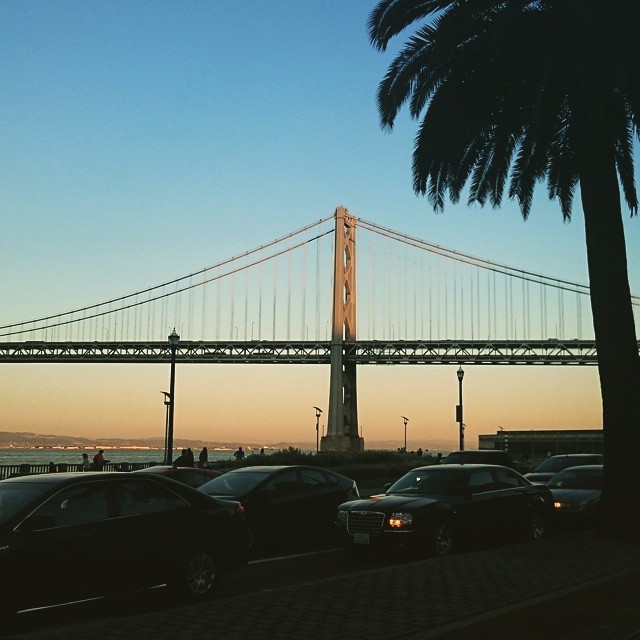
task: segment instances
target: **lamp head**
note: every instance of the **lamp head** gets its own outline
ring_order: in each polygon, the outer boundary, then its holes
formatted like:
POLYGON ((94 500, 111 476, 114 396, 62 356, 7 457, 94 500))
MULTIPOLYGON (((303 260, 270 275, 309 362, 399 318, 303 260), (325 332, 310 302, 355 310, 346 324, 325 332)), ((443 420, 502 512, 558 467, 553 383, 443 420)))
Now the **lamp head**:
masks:
POLYGON ((321 417, 319 416, 323 413, 322 409, 316 406, 312 407, 315 409, 316 413, 316 417, 321 417))
POLYGON ((180 337, 177 333, 175 328, 174 326, 172 333, 168 336, 168 340, 171 345, 173 346, 177 346, 178 342, 179 344, 180 337))
POLYGON ((400 416, 403 418, 405 426, 409 422, 409 418, 405 416, 400 416))
POLYGON ((457 371, 457 377, 460 382, 462 382, 464 376, 464 372, 461 365, 457 371))

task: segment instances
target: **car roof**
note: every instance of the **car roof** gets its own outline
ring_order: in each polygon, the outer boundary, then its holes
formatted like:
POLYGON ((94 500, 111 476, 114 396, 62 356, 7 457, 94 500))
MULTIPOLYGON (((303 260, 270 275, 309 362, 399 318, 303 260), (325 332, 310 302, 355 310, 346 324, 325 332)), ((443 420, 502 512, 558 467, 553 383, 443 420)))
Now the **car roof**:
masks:
POLYGON ((119 476, 130 475, 123 472, 78 472, 56 473, 34 474, 32 475, 18 476, 6 479, 1 482, 21 483, 38 483, 63 484, 72 482, 80 479, 84 479, 119 476))
POLYGON ((514 471, 513 469, 500 465, 477 463, 456 463, 448 464, 433 465, 429 465, 412 469, 411 471, 419 471, 437 469, 475 469, 479 468, 496 469, 506 469, 510 471, 514 471))
POLYGON ((230 470, 233 472, 264 472, 269 473, 285 469, 293 469, 320 468, 307 465, 257 465, 255 466, 241 467, 241 468, 230 470))
POLYGON ((593 457, 598 458, 602 458, 604 454, 592 453, 574 453, 572 454, 560 454, 551 456, 546 459, 555 458, 575 458, 573 457, 589 458, 593 457))
POLYGON ((466 449, 464 450, 458 450, 450 452, 450 454, 480 453, 492 455, 496 455, 500 454, 509 453, 499 449, 466 449))
POLYGON ((175 467, 171 465, 154 465, 154 466, 136 470, 135 473, 149 472, 156 473, 163 471, 178 470, 205 471, 210 471, 212 470, 193 467, 185 467, 183 466, 179 467, 175 467))
MULTIPOLYGON (((36 484, 40 483, 64 485, 82 481, 88 481, 109 478, 116 478, 121 479, 129 477, 139 478, 138 472, 127 472, 105 471, 103 472, 74 472, 37 474, 13 477, 2 480, 1 483, 32 484, 36 484)), ((157 478, 159 474, 155 474, 157 478)))
POLYGON ((578 466, 568 467, 557 474, 567 471, 574 471, 579 470, 577 471, 584 472, 603 471, 605 465, 576 465, 578 466))

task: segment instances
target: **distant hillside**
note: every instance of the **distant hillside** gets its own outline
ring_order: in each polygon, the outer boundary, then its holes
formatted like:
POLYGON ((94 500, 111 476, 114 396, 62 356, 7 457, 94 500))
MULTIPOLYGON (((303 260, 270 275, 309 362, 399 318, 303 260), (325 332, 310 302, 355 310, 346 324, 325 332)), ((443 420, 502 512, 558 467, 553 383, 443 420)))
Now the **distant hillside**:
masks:
MULTIPOLYGON (((91 438, 80 436, 54 435, 29 432, 12 432, 0 431, 0 448, 69 447, 88 447, 103 446, 107 448, 132 447, 151 448, 164 448, 164 438, 91 438)), ((174 444, 177 448, 188 447, 195 449, 200 449, 205 446, 209 448, 222 448, 235 449, 239 443, 233 443, 215 442, 192 439, 175 438, 174 444)), ((242 446, 250 448, 260 448, 264 444, 242 443, 242 446)))
MULTIPOLYGON (((160 449, 164 447, 164 438, 157 437, 151 438, 91 438, 79 436, 41 434, 32 432, 16 432, 0 431, 0 448, 43 448, 58 447, 91 448, 98 446, 106 448, 121 448, 125 447, 156 448, 160 449)), ((258 449, 262 446, 277 450, 292 447, 309 450, 315 450, 316 442, 298 442, 254 443, 243 441, 232 442, 206 441, 194 439, 175 438, 174 443, 176 448, 185 448, 189 447, 196 450, 206 446, 210 449, 226 449, 233 450, 239 445, 249 449, 258 449)), ((402 444, 397 441, 377 441, 365 440, 367 449, 380 449, 393 450, 402 444)), ((449 451, 456 448, 456 443, 452 441, 434 441, 427 446, 435 451, 449 451)), ((422 443, 423 450, 426 445, 422 443)))

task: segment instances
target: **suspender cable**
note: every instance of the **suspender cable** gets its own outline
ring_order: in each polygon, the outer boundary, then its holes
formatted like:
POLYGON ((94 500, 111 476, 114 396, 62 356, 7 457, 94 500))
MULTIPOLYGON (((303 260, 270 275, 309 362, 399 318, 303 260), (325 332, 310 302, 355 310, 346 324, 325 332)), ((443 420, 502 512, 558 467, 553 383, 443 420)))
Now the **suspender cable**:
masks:
POLYGON ((248 278, 249 274, 248 270, 245 270, 244 275, 244 327, 243 338, 246 343, 248 336, 248 309, 249 291, 249 287, 248 278))
POLYGON ((291 257, 292 255, 290 251, 287 255, 287 276, 288 280, 287 293, 287 329, 286 338, 288 342, 290 340, 291 318, 291 290, 292 284, 291 275, 292 271, 291 266, 291 257))
POLYGON ((272 340, 276 340, 276 325, 277 303, 277 260, 274 260, 273 275, 273 304, 272 327, 272 340))
POLYGON ((260 341, 261 339, 261 333, 262 311, 263 283, 263 264, 261 261, 259 268, 259 290, 258 313, 258 327, 257 340, 260 341))
POLYGON ((302 297, 301 304, 301 323, 300 327, 302 339, 308 340, 308 336, 305 331, 306 325, 306 295, 307 285, 306 287, 308 252, 306 243, 303 248, 302 263, 300 282, 300 288, 302 297))

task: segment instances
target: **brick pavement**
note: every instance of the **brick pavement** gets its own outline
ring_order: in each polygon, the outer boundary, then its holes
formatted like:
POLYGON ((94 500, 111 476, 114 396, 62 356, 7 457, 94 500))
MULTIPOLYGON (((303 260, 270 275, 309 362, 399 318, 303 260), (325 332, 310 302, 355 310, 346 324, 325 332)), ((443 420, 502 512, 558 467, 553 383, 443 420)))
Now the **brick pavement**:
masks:
MULTIPOLYGON (((272 589, 149 613, 108 620, 108 630, 101 624, 83 623, 80 635, 87 637, 108 637, 114 640, 133 638, 140 640, 174 640, 179 637, 213 638, 222 636, 227 640, 275 640, 297 638, 312 640, 371 640, 397 638, 426 637, 439 627, 470 617, 504 608, 596 579, 632 570, 640 571, 640 546, 624 541, 605 539, 590 534, 577 534, 560 538, 551 538, 538 542, 456 554, 448 557, 359 572, 355 562, 353 574, 297 585, 272 589)), ((76 625, 16 635, 21 640, 66 640, 80 631, 76 625)), ((514 630, 514 637, 523 638, 522 630, 514 630)))

